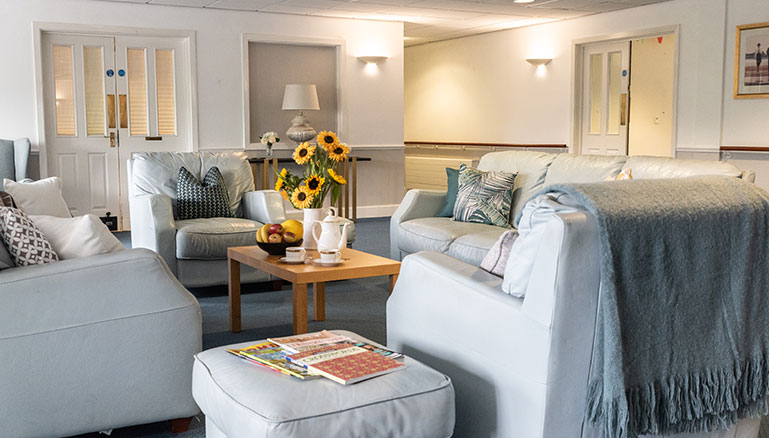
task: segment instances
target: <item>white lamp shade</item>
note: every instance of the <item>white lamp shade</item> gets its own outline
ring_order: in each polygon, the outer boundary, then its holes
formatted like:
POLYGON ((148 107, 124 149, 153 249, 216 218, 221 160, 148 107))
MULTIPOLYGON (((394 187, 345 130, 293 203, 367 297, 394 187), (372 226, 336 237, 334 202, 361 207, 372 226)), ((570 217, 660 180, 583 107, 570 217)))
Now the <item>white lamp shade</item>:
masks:
POLYGON ((319 110, 319 104, 317 95, 316 84, 286 84, 285 89, 282 107, 283 110, 319 110))

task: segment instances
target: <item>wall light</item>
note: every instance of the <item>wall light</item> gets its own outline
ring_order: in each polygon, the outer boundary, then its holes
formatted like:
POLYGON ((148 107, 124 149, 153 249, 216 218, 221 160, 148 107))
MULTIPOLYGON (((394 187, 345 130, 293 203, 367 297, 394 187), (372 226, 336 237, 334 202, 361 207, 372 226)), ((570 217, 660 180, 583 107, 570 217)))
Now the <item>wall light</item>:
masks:
POLYGON ((361 56, 357 57, 357 59, 366 64, 380 64, 386 61, 389 58, 386 56, 361 56))
POLYGON ((552 58, 530 58, 525 60, 532 65, 539 66, 543 66, 547 64, 552 61, 552 58))

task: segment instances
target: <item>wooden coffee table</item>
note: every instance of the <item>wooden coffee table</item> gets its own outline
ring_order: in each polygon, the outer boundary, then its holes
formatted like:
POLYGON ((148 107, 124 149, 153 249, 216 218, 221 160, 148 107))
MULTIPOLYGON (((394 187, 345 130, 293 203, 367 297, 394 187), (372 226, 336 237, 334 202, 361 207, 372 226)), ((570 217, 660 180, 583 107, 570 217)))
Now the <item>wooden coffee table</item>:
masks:
MULTIPOLYGON (((307 285, 313 282, 314 319, 322 322, 325 318, 325 282, 388 275, 390 279, 389 289, 391 293, 397 279, 401 262, 348 248, 342 251, 343 262, 337 266, 327 267, 310 264, 290 264, 279 262, 280 256, 271 256, 257 246, 228 247, 230 332, 241 332, 241 298, 240 267, 242 263, 275 276, 292 283, 293 305, 293 325, 295 334, 307 333, 308 327, 307 296, 307 285)), ((315 251, 308 251, 307 255, 315 259, 319 254, 315 251)))

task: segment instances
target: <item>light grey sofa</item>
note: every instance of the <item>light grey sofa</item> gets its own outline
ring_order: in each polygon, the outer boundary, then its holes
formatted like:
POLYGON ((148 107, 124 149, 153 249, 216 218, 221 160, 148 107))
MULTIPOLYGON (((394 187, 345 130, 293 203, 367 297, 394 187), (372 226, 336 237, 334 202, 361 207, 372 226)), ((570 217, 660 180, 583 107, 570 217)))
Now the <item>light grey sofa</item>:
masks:
POLYGON ((158 255, 143 248, 46 264, 0 270, 0 436, 12 438, 25 437, 61 437, 196 415, 200 411, 192 398, 191 383, 193 356, 201 351, 201 317, 199 303, 174 277, 158 255))
MULTIPOLYGON (((756 178, 753 172, 743 171, 728 163, 716 161, 686 160, 661 157, 556 154, 522 151, 507 151, 485 154, 480 161, 477 168, 486 171, 503 171, 517 173, 514 185, 512 212, 513 219, 529 198, 545 186, 560 183, 582 183, 602 181, 614 178, 621 172, 631 168, 634 179, 669 178, 703 175, 722 175, 742 178, 752 182, 756 178)), ((446 217, 435 217, 446 201, 446 192, 426 190, 411 190, 405 196, 390 221, 391 257, 398 260, 409 254, 424 250, 441 252, 468 263, 478 266, 485 255, 505 229, 497 226, 474 223, 456 222, 446 217)))
POLYGON ((7 178, 16 181, 21 181, 27 178, 27 172, 28 162, 31 146, 28 138, 20 138, 22 139, 10 140, 0 139, 0 191, 3 191, 3 179, 7 178))
MULTIPOLYGON (((524 299, 502 293, 502 279, 476 267, 502 230, 484 225, 457 223, 434 217, 445 201, 445 193, 410 190, 391 222, 393 257, 405 256, 397 283, 387 303, 387 346, 412 356, 450 376, 455 386, 457 411, 455 436, 550 438, 601 437, 597 432, 582 424, 599 289, 598 242, 594 217, 585 212, 556 215, 551 219, 538 250, 524 299)), ((482 169, 518 171, 514 209, 516 213, 530 194, 551 183, 599 181, 617 174, 623 168, 631 167, 634 178, 671 177, 704 174, 718 174, 749 179, 755 178, 726 163, 677 160, 647 157, 556 156, 529 152, 504 152, 485 155, 478 164, 482 169)), ((685 436, 689 438, 756 438, 759 420, 742 420, 729 431, 685 436)))

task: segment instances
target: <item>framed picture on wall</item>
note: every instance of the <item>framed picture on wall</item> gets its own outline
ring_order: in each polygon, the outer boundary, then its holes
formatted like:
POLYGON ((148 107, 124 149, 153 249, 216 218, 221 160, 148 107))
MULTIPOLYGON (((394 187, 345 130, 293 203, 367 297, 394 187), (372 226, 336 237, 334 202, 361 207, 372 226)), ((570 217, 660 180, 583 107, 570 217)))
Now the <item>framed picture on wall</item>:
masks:
POLYGON ((737 26, 736 36, 735 66, 734 85, 734 99, 758 98, 769 98, 769 22, 737 26))

